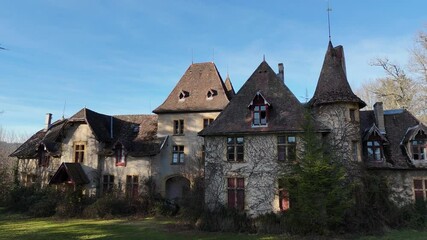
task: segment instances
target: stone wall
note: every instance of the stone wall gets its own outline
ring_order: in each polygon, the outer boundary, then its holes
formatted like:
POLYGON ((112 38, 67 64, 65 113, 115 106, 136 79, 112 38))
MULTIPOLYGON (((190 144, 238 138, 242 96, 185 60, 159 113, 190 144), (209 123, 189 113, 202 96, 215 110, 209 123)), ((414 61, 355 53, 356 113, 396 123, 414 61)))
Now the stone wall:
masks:
MULTIPOLYGON (((244 136, 244 162, 227 162, 227 137, 205 137, 206 152, 205 165, 205 201, 210 210, 222 205, 227 206, 227 178, 232 177, 243 177, 245 180, 245 210, 251 215, 256 215, 273 211, 279 211, 278 186, 278 179, 284 172, 287 167, 277 162, 277 135, 270 135, 244 136)), ((297 147, 300 143, 299 137, 297 139, 297 147)))

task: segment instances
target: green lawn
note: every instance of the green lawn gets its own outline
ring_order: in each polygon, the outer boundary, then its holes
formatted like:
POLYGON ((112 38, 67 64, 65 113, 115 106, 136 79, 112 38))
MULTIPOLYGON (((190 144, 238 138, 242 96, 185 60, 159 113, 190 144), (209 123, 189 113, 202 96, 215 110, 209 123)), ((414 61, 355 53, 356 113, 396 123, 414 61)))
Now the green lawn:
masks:
MULTIPOLYGON (((48 239, 148 239, 152 240, 161 239, 171 239, 182 240, 198 239, 202 240, 215 239, 240 239, 244 240, 255 239, 271 240, 278 239, 300 239, 297 237, 290 237, 283 235, 276 236, 272 235, 239 234, 225 233, 210 233, 188 230, 176 226, 173 219, 161 218, 149 218, 134 220, 94 220, 80 219, 60 220, 52 218, 30 218, 20 215, 5 214, 0 212, 0 239, 31 239, 29 240, 48 239)), ((422 232, 410 230, 398 231, 391 232, 381 237, 363 237, 362 240, 387 239, 427 239, 427 232, 422 232)))

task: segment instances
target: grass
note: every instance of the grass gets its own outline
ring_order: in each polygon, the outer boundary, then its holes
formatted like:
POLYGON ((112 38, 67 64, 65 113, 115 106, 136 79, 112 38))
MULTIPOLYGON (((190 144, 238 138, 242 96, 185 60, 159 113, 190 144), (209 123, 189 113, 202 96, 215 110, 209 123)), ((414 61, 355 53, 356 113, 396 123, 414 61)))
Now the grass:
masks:
POLYGON ((245 240, 260 239, 264 240, 287 239, 282 236, 255 235, 231 233, 209 233, 191 230, 187 230, 178 228, 173 219, 161 218, 147 218, 135 220, 117 219, 112 220, 82 219, 73 219, 61 220, 53 218, 29 218, 22 215, 17 215, 5 214, 0 212, 0 239, 28 239, 30 240, 63 239, 148 239, 152 240, 163 239, 189 240, 194 239, 207 240, 212 239, 240 239, 245 240))
MULTIPOLYGON (((224 240, 228 239, 247 240, 258 239, 263 240, 288 239, 301 239, 284 235, 270 235, 227 233, 209 233, 186 229, 176 224, 174 219, 168 218, 154 218, 134 219, 130 220, 126 219, 102 220, 94 219, 71 219, 63 220, 52 218, 31 218, 17 214, 10 214, 2 213, 0 208, 0 239, 27 239, 31 240, 64 239, 146 239, 154 240, 163 239, 189 240, 191 239, 204 240, 211 240, 215 239, 224 240)), ((423 231, 406 230, 400 231, 392 231, 383 236, 366 236, 358 239, 363 240, 378 240, 411 239, 415 240, 427 239, 427 232, 423 231)), ((352 239, 356 239, 353 235, 352 239)), ((312 237, 306 239, 313 239, 312 237)))

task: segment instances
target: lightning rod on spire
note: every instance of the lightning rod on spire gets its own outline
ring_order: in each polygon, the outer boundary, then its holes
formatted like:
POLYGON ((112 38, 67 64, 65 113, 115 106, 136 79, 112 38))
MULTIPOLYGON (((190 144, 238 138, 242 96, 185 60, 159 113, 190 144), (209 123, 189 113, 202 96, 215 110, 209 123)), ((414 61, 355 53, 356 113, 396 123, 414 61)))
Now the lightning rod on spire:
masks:
POLYGON ((330 8, 329 1, 329 0, 328 1, 328 5, 327 9, 328 17, 328 29, 329 37, 329 41, 331 41, 331 34, 330 19, 330 13, 332 10, 332 8, 330 8))

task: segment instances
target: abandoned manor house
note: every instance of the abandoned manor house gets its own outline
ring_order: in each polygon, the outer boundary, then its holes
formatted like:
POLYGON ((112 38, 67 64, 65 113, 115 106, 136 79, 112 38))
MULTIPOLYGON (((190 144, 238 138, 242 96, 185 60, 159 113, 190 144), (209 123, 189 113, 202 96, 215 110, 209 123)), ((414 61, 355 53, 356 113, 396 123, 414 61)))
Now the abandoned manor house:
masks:
POLYGON ((315 132, 321 139, 337 147, 339 156, 345 166, 357 165, 385 176, 390 187, 392 200, 400 205, 419 199, 427 200, 427 127, 405 109, 384 110, 381 102, 376 103, 371 110, 362 110, 367 104, 354 94, 347 79, 343 46, 334 46, 329 41, 314 95, 307 103, 301 103, 286 85, 283 63, 278 65, 277 74, 264 59, 238 91, 234 90, 228 74, 224 81, 213 62, 191 64, 164 102, 150 114, 132 115, 105 115, 86 108, 82 109, 69 118, 52 121, 52 115, 47 113, 44 128, 33 135, 10 156, 17 157, 19 181, 25 185, 37 184, 42 187, 49 185, 73 189, 82 188, 84 194, 100 196, 115 189, 133 198, 143 191, 144 181, 152 179, 159 194, 168 199, 179 199, 186 195, 198 179, 204 179, 205 205, 211 209, 221 205, 246 211, 250 215, 283 211, 290 207, 288 192, 279 183, 287 164, 298 162, 299 154, 304 150, 301 137, 304 131, 302 125, 308 111, 313 116, 315 132))

